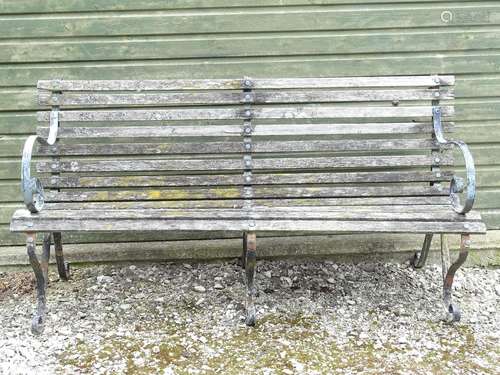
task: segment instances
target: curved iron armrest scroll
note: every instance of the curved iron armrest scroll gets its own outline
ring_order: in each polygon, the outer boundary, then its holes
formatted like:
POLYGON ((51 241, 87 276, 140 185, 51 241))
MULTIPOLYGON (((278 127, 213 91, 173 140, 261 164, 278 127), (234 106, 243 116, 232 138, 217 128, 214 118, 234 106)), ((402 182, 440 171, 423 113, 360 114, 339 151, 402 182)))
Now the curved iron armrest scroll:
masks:
POLYGON ((474 160, 468 146, 464 142, 455 140, 448 140, 444 138, 441 117, 441 111, 440 107, 433 107, 433 126, 436 139, 439 145, 452 145, 458 147, 461 151, 464 157, 467 176, 467 184, 465 184, 464 179, 458 176, 453 176, 451 181, 450 190, 450 196, 454 210, 458 213, 465 214, 471 210, 474 203, 476 192, 476 181, 474 160), (465 187, 467 190, 465 204, 461 203, 458 193, 462 193, 465 187))
POLYGON ((30 164, 35 141, 44 142, 36 134, 28 137, 24 145, 22 158, 21 179, 21 188, 25 204, 30 212, 35 213, 41 211, 44 205, 44 190, 41 181, 35 177, 31 177, 30 164))

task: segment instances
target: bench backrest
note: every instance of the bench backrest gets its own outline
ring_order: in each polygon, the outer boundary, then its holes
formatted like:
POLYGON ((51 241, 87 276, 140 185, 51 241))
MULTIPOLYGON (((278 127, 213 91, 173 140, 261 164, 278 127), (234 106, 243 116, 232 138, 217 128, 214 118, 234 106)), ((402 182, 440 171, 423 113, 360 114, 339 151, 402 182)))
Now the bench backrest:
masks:
POLYGON ((49 108, 38 113, 38 135, 48 138, 50 117, 59 123, 58 138, 56 144, 39 146, 38 153, 42 155, 36 166, 46 190, 46 200, 63 206, 69 202, 96 202, 90 204, 113 207, 238 207, 247 204, 302 204, 408 204, 443 203, 447 201, 448 187, 438 183, 451 180, 453 159, 446 151, 440 153, 433 138, 432 109, 444 98, 447 104, 441 105, 445 130, 451 130, 452 105, 454 76, 400 76, 382 77, 260 79, 253 78, 198 80, 88 81, 55 80, 38 82, 40 104, 49 108))

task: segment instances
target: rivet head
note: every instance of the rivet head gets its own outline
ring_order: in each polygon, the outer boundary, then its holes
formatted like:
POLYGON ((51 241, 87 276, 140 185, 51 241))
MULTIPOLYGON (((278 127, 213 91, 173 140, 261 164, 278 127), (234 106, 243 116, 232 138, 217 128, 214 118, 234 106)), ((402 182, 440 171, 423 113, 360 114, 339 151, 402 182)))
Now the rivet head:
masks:
POLYGON ((246 110, 245 112, 245 116, 250 116, 251 115, 251 111, 250 110, 246 110))
POLYGON ((464 242, 464 245, 468 247, 471 245, 471 241, 470 239, 466 239, 464 242))
POLYGON ((440 161, 440 157, 439 159, 438 157, 433 160, 437 163, 441 162, 440 161))
POLYGON ((435 76, 434 81, 436 84, 440 84, 440 80, 437 76, 436 78, 435 76))
POLYGON ((248 101, 252 100, 251 99, 251 95, 247 94, 245 96, 245 100, 248 101))
POLYGON ((247 79, 244 81, 244 85, 248 87, 251 86, 251 81, 247 79))
POLYGON ((251 165, 251 161, 250 160, 246 160, 245 163, 247 166, 251 165))
POLYGON ((441 177, 441 173, 437 172, 439 173, 436 173, 436 177, 439 178, 441 177))
POLYGON ((246 143, 245 145, 245 149, 250 150, 251 148, 251 144, 250 143, 246 143))
POLYGON ((51 183, 54 184, 56 184, 58 180, 58 179, 54 177, 54 178, 51 179, 51 183))
POLYGON ((439 92, 435 92, 434 95, 434 97, 439 98, 440 97, 440 93, 439 92))
POLYGON ((57 102, 59 102, 59 97, 57 96, 52 96, 52 101, 57 102))
POLYGON ((54 169, 58 168, 57 167, 57 164, 53 163, 52 165, 51 163, 51 168, 54 169))
POLYGON ((252 181, 251 180, 251 177, 250 176, 246 176, 245 180, 248 182, 252 181))
POLYGON ((251 133, 251 128, 247 127, 246 127, 244 131, 246 131, 244 132, 248 134, 251 133))

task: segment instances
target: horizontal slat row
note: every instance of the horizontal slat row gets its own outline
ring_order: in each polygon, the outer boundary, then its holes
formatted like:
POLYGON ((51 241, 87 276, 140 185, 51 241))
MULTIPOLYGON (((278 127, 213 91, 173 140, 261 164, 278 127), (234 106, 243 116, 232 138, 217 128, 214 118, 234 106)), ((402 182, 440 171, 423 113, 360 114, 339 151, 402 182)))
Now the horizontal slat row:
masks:
MULTIPOLYGON (((248 152, 243 142, 180 142, 176 143, 129 143, 59 144, 55 146, 40 144, 38 148, 38 155, 64 156, 73 155, 146 155, 177 154, 207 154, 230 153, 241 153, 248 152)), ((251 152, 256 153, 295 152, 323 152, 356 151, 381 151, 429 149, 438 147, 433 139, 368 139, 366 140, 318 140, 296 141, 255 141, 251 146, 251 152)))
POLYGON ((49 91, 39 91, 39 105, 86 106, 128 106, 161 105, 165 106, 186 105, 214 105, 247 103, 258 104, 287 103, 341 102, 388 101, 421 100, 452 99, 454 95, 452 86, 440 89, 426 89, 422 88, 401 90, 402 89, 382 90, 327 90, 305 91, 258 91, 249 93, 237 92, 196 92, 139 93, 128 93, 124 94, 118 93, 100 93, 86 92, 80 93, 64 92, 55 96, 49 91))
MULTIPOLYGON (((243 170, 250 167, 241 159, 218 159, 196 160, 171 159, 167 160, 120 160, 115 159, 102 161, 43 161, 37 162, 37 172, 125 172, 156 171, 200 171, 243 170)), ((441 154, 439 158, 428 155, 382 156, 366 156, 326 157, 253 159, 251 166, 252 170, 313 169, 368 168, 408 167, 427 166, 435 164, 444 165, 453 165, 453 156, 449 152, 441 154)))
MULTIPOLYGON (((464 215, 458 214, 449 208, 445 210, 412 211, 408 210, 402 211, 379 210, 372 208, 361 208, 349 210, 326 210, 318 209, 314 210, 304 207, 288 208, 274 207, 272 208, 258 208, 247 211, 239 209, 193 209, 189 210, 171 209, 113 210, 103 210, 85 209, 77 212, 66 210, 50 210, 40 212, 37 216, 40 220, 57 219, 73 220, 92 219, 106 220, 111 219, 144 219, 148 220, 161 219, 171 220, 198 219, 212 220, 221 219, 253 219, 257 220, 272 219, 301 219, 305 220, 322 219, 347 220, 363 220, 367 221, 376 220, 407 221, 411 220, 420 221, 481 221, 481 215, 476 210, 464 215)), ((14 218, 31 218, 29 210, 19 210, 14 214, 14 218)))
MULTIPOLYGON (((106 127, 61 127, 58 132, 58 138, 135 138, 182 137, 242 137, 245 128, 239 124, 233 125, 219 125, 181 126, 170 125, 158 126, 128 126, 106 127)), ((308 124, 252 125, 252 136, 271 136, 288 135, 301 136, 312 135, 364 135, 387 134, 413 134, 424 133, 431 134, 433 130, 431 122, 407 122, 403 123, 379 123, 319 124, 308 124)), ((48 127, 39 127, 37 131, 40 136, 46 138, 49 133, 48 127)), ((445 123, 445 130, 450 131, 454 128, 454 123, 445 123)))
MULTIPOLYGON (((243 174, 226 175, 213 175, 153 176, 53 176, 42 179, 43 186, 50 188, 70 188, 85 187, 89 188, 142 187, 163 187, 198 186, 244 185, 248 184, 243 174)), ((252 185, 293 184, 318 184, 341 183, 386 183, 409 182, 426 182, 449 181, 453 174, 450 170, 437 173, 429 171, 421 172, 399 172, 359 172, 337 173, 307 173, 253 174, 251 181, 252 185)))
POLYGON ((173 230, 214 231, 255 231, 264 232, 268 231, 291 232, 310 232, 359 233, 486 233, 486 226, 481 222, 411 221, 363 221, 317 220, 191 220, 119 220, 115 219, 103 220, 92 219, 78 220, 61 220, 57 219, 43 220, 33 216, 30 220, 13 218, 10 229, 15 232, 26 231, 79 231, 100 232, 123 231, 133 231, 139 228, 143 231, 173 230))
MULTIPOLYGON (((328 198, 309 198, 253 199, 254 206, 272 207, 295 206, 307 206, 315 209, 319 207, 324 207, 328 209, 338 207, 345 209, 349 209, 353 206, 382 206, 389 209, 393 206, 402 206, 409 209, 421 206, 433 206, 442 209, 447 209, 450 205, 450 200, 449 196, 440 196, 370 197, 328 198)), ((159 208, 244 208, 244 199, 222 199, 220 200, 186 200, 152 201, 115 201, 93 202, 49 202, 45 205, 44 210, 61 209, 77 210, 84 209, 134 209, 159 208)))
POLYGON ((138 200, 170 200, 219 199, 260 198, 324 198, 347 197, 366 197, 375 196, 380 197, 449 195, 448 190, 435 186, 387 186, 327 187, 310 187, 306 186, 292 187, 284 187, 276 186, 270 187, 256 186, 250 189, 243 187, 193 188, 177 189, 164 189, 118 190, 89 190, 75 191, 71 190, 63 191, 50 191, 46 193, 46 200, 50 202, 77 201, 115 201, 138 200))
MULTIPOLYGON (((37 88, 54 91, 134 91, 159 90, 207 90, 240 89, 244 87, 244 79, 176 79, 172 80, 44 80, 38 80, 37 88)), ((455 80, 454 76, 440 75, 442 76, 399 76, 355 77, 315 78, 279 78, 275 79, 261 78, 250 78, 252 88, 257 89, 316 88, 338 88, 361 87, 426 87, 454 85, 455 80)))
MULTIPOLYGON (((260 119, 285 119, 340 118, 408 118, 432 117, 432 106, 406 106, 372 107, 367 106, 355 107, 311 106, 295 106, 293 107, 259 107, 249 110, 237 108, 184 108, 147 110, 143 109, 131 110, 126 109, 120 110, 86 110, 60 111, 59 116, 60 121, 154 121, 203 120, 230 120, 251 118, 260 119)), ((37 112, 37 121, 49 121, 50 111, 37 112)), ((453 115, 455 109, 451 106, 442 106, 442 115, 447 116, 453 115)))

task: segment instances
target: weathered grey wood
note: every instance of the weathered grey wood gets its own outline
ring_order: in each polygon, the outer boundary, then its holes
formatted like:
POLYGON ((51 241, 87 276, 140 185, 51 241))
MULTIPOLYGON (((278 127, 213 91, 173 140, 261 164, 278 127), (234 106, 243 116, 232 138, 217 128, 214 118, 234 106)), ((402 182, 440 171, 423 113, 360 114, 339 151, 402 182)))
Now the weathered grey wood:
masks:
MULTIPOLYGON (((131 138, 184 137, 236 137, 241 138, 243 131, 241 124, 230 125, 184 126, 167 125, 161 126, 135 126, 103 127, 83 127, 59 128, 58 138, 131 138)), ((432 126, 431 122, 409 122, 407 123, 363 123, 341 124, 304 124, 254 125, 252 135, 257 136, 292 135, 296 136, 307 135, 339 135, 402 134, 432 134, 432 126)), ((42 137, 46 137, 49 131, 47 127, 42 126, 37 129, 37 133, 42 137)), ((445 130, 450 131, 453 127, 454 123, 445 123, 445 130)))
MULTIPOLYGON (((154 90, 200 90, 237 89, 242 88, 242 79, 236 79, 180 79, 176 80, 94 80, 90 81, 80 80, 38 80, 37 88, 55 91, 111 91, 126 90, 131 91, 154 90)), ((346 77, 324 78, 278 78, 274 79, 250 78, 253 88, 275 89, 298 88, 332 88, 355 87, 428 87, 440 85, 453 85, 455 81, 454 76, 442 75, 438 76, 397 76, 375 77, 346 77)))
POLYGON ((135 93, 106 93, 84 92, 76 93, 68 92, 58 95, 54 95, 48 91, 41 90, 38 96, 39 104, 50 106, 54 105, 71 106, 117 106, 162 105, 189 105, 238 104, 242 102, 247 102, 257 104, 284 103, 344 102, 424 100, 451 99, 455 96, 452 86, 439 89, 435 88, 386 89, 382 90, 371 89, 335 90, 293 91, 259 91, 248 93, 226 91, 218 92, 199 92, 135 93))
MULTIPOLYGON (((162 176, 77 176, 56 176, 41 178, 44 187, 53 188, 70 188, 85 187, 89 188, 120 187, 163 187, 196 186, 243 185, 248 184, 242 174, 234 174, 232 175, 188 175, 180 176, 176 175, 162 176)), ((429 171, 423 172, 380 172, 307 173, 253 174, 251 184, 256 185, 287 184, 317 184, 340 183, 367 183, 424 182, 450 181, 453 175, 453 171, 440 171, 439 176, 434 172, 429 171)))
POLYGON ((256 186, 251 189, 240 187, 199 188, 171 189, 160 188, 147 190, 110 190, 56 191, 50 191, 46 193, 46 200, 51 202, 58 201, 112 201, 135 200, 168 200, 213 199, 262 198, 304 198, 308 197, 317 198, 349 197, 388 196, 392 197, 399 196, 446 195, 450 192, 436 186, 397 186, 322 187, 299 186, 295 187, 280 187, 276 186, 270 187, 256 186))
MULTIPOLYGON (((85 121, 164 121, 187 120, 201 120, 205 119, 216 120, 225 120, 244 119, 250 117, 258 119, 296 119, 329 118, 419 118, 432 116, 432 106, 387 106, 371 107, 367 106, 355 107, 309 106, 279 107, 260 107, 249 110, 234 108, 195 108, 153 109, 147 110, 143 109, 103 110, 85 110, 63 111, 59 112, 59 120, 69 122, 76 121, 80 122, 85 121)), ((50 112, 44 111, 36 113, 38 121, 49 121, 50 112)), ((443 116, 452 116, 455 109, 451 106, 441 106, 443 116)))
MULTIPOLYGON (((242 153, 247 152, 243 142, 209 142, 143 143, 122 143, 66 144, 62 143, 55 146, 40 144, 37 151, 39 155, 59 156, 72 155, 127 155, 192 154, 242 153)), ((256 153, 289 152, 349 151, 407 150, 432 149, 438 147, 433 139, 393 139, 337 140, 271 141, 257 140, 253 141, 251 152, 256 153)))
MULTIPOLYGON (((119 172, 162 171, 203 171, 210 170, 214 171, 241 170, 245 169, 245 162, 241 159, 211 159, 201 160, 197 159, 141 160, 115 160, 100 161, 41 161, 36 163, 37 172, 119 172)), ((318 157, 300 158, 286 158, 252 159, 252 170, 297 169, 315 169, 364 168, 429 166, 437 163, 441 165, 453 165, 453 158, 451 153, 447 152, 440 155, 438 161, 433 155, 375 156, 318 157)))
POLYGON ((322 219, 322 220, 193 220, 118 220, 114 219, 104 220, 87 219, 83 220, 59 220, 53 219, 45 221, 33 216, 30 220, 13 218, 10 228, 12 232, 39 231, 83 231, 100 232, 123 231, 146 230, 150 231, 163 230, 176 230, 211 231, 215 230, 228 231, 270 231, 291 232, 302 231, 307 232, 358 233, 376 232, 383 233, 486 233, 486 225, 481 222, 411 221, 347 221, 322 219))
MULTIPOLYGON (((338 207, 345 209, 350 209, 354 206, 362 205, 363 207, 370 206, 381 206, 388 209, 392 206, 405 206, 408 208, 419 206, 435 206, 446 211, 450 205, 450 200, 448 196, 412 196, 410 197, 375 197, 323 198, 314 198, 292 199, 288 198, 276 199, 253 199, 252 201, 255 206, 273 207, 281 206, 279 207, 288 206, 292 207, 299 206, 307 206, 312 208, 323 207, 333 208, 338 207)), ((79 210, 82 209, 132 209, 155 208, 243 208, 245 203, 243 199, 226 199, 222 200, 182 200, 160 201, 148 201, 82 202, 49 202, 45 205, 44 210, 59 209, 79 210)))
MULTIPOLYGON (((63 219, 80 221, 90 219, 102 220, 117 219, 138 219, 147 220, 162 219, 171 220, 198 219, 213 220, 236 219, 241 220, 252 219, 257 220, 280 219, 292 219, 311 220, 318 219, 341 220, 354 220, 373 221, 377 220, 404 221, 481 221, 481 216, 479 212, 473 211, 465 215, 458 214, 451 209, 443 210, 412 211, 408 210, 401 211, 375 210, 369 207, 355 210, 312 210, 306 207, 292 209, 275 207, 271 208, 254 208, 250 210, 232 209, 200 209, 182 210, 176 209, 94 210, 84 209, 77 212, 66 210, 54 210, 42 211, 36 215, 37 220, 63 219)), ((15 212, 12 218, 19 219, 29 219, 34 215, 28 210, 23 209, 15 212)))

